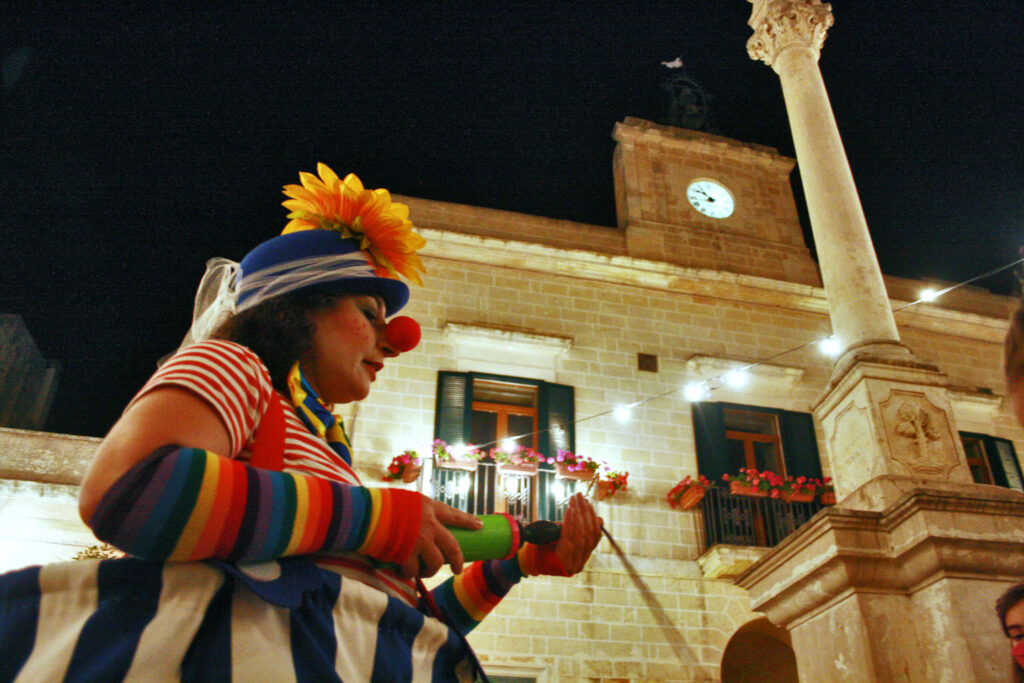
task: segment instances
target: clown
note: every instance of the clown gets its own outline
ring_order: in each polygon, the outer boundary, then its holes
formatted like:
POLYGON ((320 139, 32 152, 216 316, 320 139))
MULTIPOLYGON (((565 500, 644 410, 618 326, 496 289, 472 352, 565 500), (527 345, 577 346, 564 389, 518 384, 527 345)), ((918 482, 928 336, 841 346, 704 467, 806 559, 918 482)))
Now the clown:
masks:
POLYGON ((416 252, 425 242, 413 229, 406 206, 392 202, 387 190, 367 190, 353 174, 342 180, 322 163, 316 175, 300 173, 301 185, 285 186, 290 221, 282 234, 257 246, 238 263, 213 261, 197 298, 197 316, 186 342, 143 387, 99 446, 81 487, 80 513, 99 538, 130 554, 130 558, 29 568, 0 578, 6 672, 20 680, 101 679, 274 681, 473 680, 475 662, 464 637, 523 577, 536 574, 571 576, 583 567, 600 538, 601 522, 581 495, 571 500, 558 541, 544 546, 525 544, 514 557, 465 565, 460 548, 449 528, 480 529, 480 519, 410 490, 365 487, 353 467, 351 443, 329 405, 363 400, 390 360, 415 346, 420 330, 412 319, 392 318, 408 301, 409 289, 399 276, 419 284, 423 266, 416 252), (448 564, 455 576, 428 593, 419 581, 448 564))

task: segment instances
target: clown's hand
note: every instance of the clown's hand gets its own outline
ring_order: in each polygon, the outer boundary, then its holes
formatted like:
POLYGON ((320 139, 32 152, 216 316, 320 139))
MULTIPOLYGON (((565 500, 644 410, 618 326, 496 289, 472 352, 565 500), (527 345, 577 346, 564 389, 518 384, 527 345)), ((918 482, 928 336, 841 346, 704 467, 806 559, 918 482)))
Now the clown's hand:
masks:
POLYGON ((453 573, 461 573, 464 562, 461 550, 455 538, 445 526, 476 530, 483 526, 479 518, 422 495, 422 515, 416 542, 411 555, 402 563, 401 572, 405 577, 430 577, 437 573, 443 564, 449 564, 453 573))
POLYGON ((571 498, 563 523, 561 536, 555 547, 555 551, 560 560, 565 573, 570 576, 581 571, 601 539, 601 529, 604 521, 597 516, 591 504, 580 492, 571 498))
POLYGON ((575 494, 571 500, 561 527, 561 534, 558 541, 540 546, 528 543, 524 544, 518 553, 519 565, 524 574, 531 575, 572 576, 582 570, 600 540, 603 522, 595 513, 592 506, 582 494, 575 494))

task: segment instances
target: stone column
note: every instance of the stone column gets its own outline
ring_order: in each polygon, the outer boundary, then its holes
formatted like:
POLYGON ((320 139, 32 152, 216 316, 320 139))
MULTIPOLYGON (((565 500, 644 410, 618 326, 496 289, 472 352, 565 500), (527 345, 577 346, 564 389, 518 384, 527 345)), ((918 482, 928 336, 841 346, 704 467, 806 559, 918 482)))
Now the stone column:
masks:
POLYGON ((1024 572, 1024 494, 972 483, 952 414, 946 379, 936 368, 920 363, 901 343, 817 61, 826 31, 833 21, 830 6, 818 0, 749 0, 754 6, 749 24, 755 29, 747 48, 752 58, 765 61, 779 74, 790 120, 834 330, 845 348, 826 390, 813 410, 822 430, 839 501, 792 534, 740 576, 737 583, 750 592, 753 608, 790 632, 802 681, 882 682, 927 680, 960 683, 1007 680, 1008 645, 993 615, 993 599, 1024 572))
POLYGON ((886 475, 939 478, 969 483, 971 478, 953 420, 945 376, 932 366, 920 363, 901 342, 867 225, 818 65, 820 50, 833 19, 830 6, 818 0, 748 0, 754 5, 749 23, 755 32, 746 45, 750 56, 771 66, 779 75, 789 117, 833 328, 843 348, 827 391, 814 410, 824 429, 837 491, 840 500, 874 478, 886 475))
POLYGON ((827 293, 833 330, 844 352, 836 368, 843 368, 851 358, 869 356, 910 360, 911 356, 900 340, 858 195, 818 65, 820 50, 833 19, 830 6, 817 0, 749 0, 755 5, 749 23, 755 32, 746 45, 752 59, 763 61, 779 74, 789 118, 825 289, 827 293))

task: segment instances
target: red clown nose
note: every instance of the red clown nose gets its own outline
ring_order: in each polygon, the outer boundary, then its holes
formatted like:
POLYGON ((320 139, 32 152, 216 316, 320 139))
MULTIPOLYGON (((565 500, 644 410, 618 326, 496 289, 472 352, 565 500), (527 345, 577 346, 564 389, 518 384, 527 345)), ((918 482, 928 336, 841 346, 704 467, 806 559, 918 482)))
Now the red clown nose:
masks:
POLYGON ((410 351, 417 346, 421 337, 421 329, 419 325, 413 318, 406 316, 399 316, 389 320, 385 331, 387 343, 395 350, 402 353, 410 351))

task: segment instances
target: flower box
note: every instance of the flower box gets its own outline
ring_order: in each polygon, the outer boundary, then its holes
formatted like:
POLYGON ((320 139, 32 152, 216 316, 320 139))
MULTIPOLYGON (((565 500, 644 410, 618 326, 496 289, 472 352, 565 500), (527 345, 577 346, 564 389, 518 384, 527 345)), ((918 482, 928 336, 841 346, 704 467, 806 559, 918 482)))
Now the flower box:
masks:
POLYGON ((556 473, 558 477, 587 482, 594 478, 596 470, 585 468, 572 470, 569 465, 562 463, 556 463, 556 473))
POLYGON ((820 502, 825 505, 834 505, 836 502, 836 497, 834 491, 830 492, 822 493, 820 497, 820 502))
POLYGON ((600 501, 612 496, 616 491, 614 483, 610 481, 598 481, 595 494, 597 500, 600 501))
POLYGON ((730 493, 734 495, 740 495, 754 497, 768 497, 769 492, 765 490, 762 490, 754 486, 748 486, 735 481, 729 481, 729 485, 730 493))
POLYGON ((422 465, 412 465, 410 464, 405 467, 402 474, 402 481, 405 483, 412 483, 418 478, 422 470, 422 465))
POLYGON ((691 475, 687 475, 670 490, 666 497, 669 504, 672 508, 690 509, 694 507, 705 497, 706 491, 712 484, 705 475, 699 474, 695 481, 691 475))
POLYGON ((444 469, 470 471, 475 471, 477 467, 478 461, 467 456, 457 456, 453 455, 448 458, 435 457, 435 468, 444 469))
POLYGON ((522 462, 518 463, 512 462, 503 462, 498 464, 498 469, 503 473, 509 473, 529 475, 534 475, 538 470, 538 463, 528 462, 522 462))
POLYGON ((614 495, 619 491, 628 488, 628 479, 629 473, 625 471, 612 471, 605 466, 605 471, 601 473, 600 477, 596 479, 596 487, 595 496, 599 501, 614 495))
POLYGON ((458 449, 452 448, 442 440, 436 438, 432 444, 432 451, 435 467, 441 469, 475 471, 481 455, 479 451, 471 447, 458 449))
POLYGON ((383 477, 383 481, 391 482, 395 482, 400 480, 405 483, 412 483, 417 479, 422 469, 422 462, 415 450, 407 449, 400 454, 392 458, 383 477))
POLYGON ((802 491, 801 492, 783 493, 779 496, 786 502, 811 502, 814 500, 815 496, 814 492, 802 491))
POLYGON ((694 485, 684 491, 679 498, 677 505, 680 509, 690 509, 698 505, 705 496, 706 490, 703 486, 694 485))

